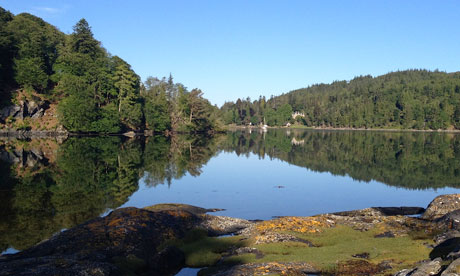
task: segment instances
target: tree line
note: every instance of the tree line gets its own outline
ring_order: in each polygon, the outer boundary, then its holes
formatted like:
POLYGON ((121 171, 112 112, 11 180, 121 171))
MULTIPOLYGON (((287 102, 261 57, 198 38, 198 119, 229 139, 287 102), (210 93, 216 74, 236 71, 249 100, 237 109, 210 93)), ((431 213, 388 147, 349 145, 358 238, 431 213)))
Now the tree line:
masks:
POLYGON ((95 38, 87 21, 82 19, 76 23, 71 34, 66 35, 40 18, 27 13, 14 15, 0 7, 0 94, 3 106, 14 102, 14 90, 34 91, 50 101, 58 104, 59 122, 71 132, 116 133, 129 130, 151 130, 155 132, 172 131, 202 132, 218 128, 217 109, 204 98, 201 90, 196 88, 189 92, 185 86, 173 82, 171 75, 168 80, 149 77, 144 84, 128 63, 121 58, 108 53, 95 38))
POLYGON ((311 127, 354 128, 383 128, 406 129, 460 129, 460 72, 448 73, 438 71, 416 70, 409 70, 389 73, 378 77, 366 76, 360 76, 348 81, 337 81, 330 84, 319 84, 289 92, 266 100, 264 96, 251 102, 250 98, 225 103, 220 110, 225 123, 230 124, 242 125, 267 123, 272 126, 280 126, 289 123, 294 123, 311 127), (287 116, 288 111, 296 111, 306 115, 295 118, 287 116))

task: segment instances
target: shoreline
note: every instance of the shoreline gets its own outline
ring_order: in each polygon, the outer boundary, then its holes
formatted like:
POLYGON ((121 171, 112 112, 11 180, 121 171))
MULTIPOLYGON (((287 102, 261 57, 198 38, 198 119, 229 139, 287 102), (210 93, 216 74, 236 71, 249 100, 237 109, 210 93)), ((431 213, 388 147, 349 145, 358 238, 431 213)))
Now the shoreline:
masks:
MULTIPOLYGON (((421 129, 388 129, 366 128, 349 128, 345 127, 343 128, 321 127, 301 127, 271 126, 267 126, 266 129, 275 129, 298 130, 313 130, 322 131, 326 130, 331 131, 369 131, 392 132, 415 132, 438 133, 456 133, 454 134, 460 133, 460 129, 455 129, 451 130, 445 129, 440 129, 436 130, 430 129, 425 130, 425 129, 419 130, 421 129)), ((258 126, 227 126, 227 130, 231 131, 232 130, 249 129, 262 130, 265 128, 258 126)))
POLYGON ((30 248, 15 254, 0 255, 0 275, 40 275, 61 274, 72 275, 83 271, 89 274, 96 269, 99 275, 143 275, 147 272, 153 275, 174 275, 186 267, 200 268, 200 275, 242 276, 274 274, 279 275, 302 275, 306 273, 318 275, 438 275, 460 270, 460 257, 457 244, 460 237, 460 193, 437 196, 427 207, 373 207, 357 210, 321 214, 307 217, 283 217, 260 221, 256 221, 206 214, 222 209, 207 209, 184 204, 159 204, 142 208, 129 207, 116 209, 106 216, 93 219, 60 233, 30 248))

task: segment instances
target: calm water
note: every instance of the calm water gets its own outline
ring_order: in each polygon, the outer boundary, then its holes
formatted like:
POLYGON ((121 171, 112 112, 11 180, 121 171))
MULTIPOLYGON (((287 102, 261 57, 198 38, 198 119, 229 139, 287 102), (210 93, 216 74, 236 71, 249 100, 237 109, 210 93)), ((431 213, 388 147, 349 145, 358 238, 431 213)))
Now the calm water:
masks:
POLYGON ((226 208, 216 214, 252 219, 268 219, 274 216, 296 215, 301 216, 378 206, 426 206, 436 195, 460 192, 460 136, 451 134, 423 133, 354 132, 338 131, 270 130, 266 133, 232 132, 211 138, 182 136, 173 138, 157 137, 130 139, 115 137, 72 138, 59 145, 55 140, 36 140, 30 141, 0 140, 0 251, 10 253, 27 248, 63 229, 70 228, 87 220, 105 214, 115 208, 131 206, 140 207, 166 202, 184 203, 210 208, 226 208))

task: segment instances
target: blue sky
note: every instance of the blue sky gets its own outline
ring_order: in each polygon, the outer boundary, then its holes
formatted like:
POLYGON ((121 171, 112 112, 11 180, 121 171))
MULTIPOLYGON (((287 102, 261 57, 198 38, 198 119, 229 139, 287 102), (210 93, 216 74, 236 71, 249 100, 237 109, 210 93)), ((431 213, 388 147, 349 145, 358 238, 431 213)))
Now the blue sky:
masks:
POLYGON ((387 0, 377 1, 290 1, 286 0, 222 1, 179 0, 157 1, 81 0, 77 1, 57 0, 5 0, 0 2, 0 6, 14 13, 29 12, 42 18, 66 33, 71 33, 73 25, 81 18, 85 18, 91 26, 95 36, 109 52, 125 59, 144 80, 149 76, 167 76, 172 73, 176 82, 180 82, 190 89, 198 87, 211 102, 220 106, 227 100, 250 97, 255 100, 260 94, 268 97, 316 83, 329 83, 335 80, 347 80, 359 75, 380 75, 391 71, 419 68, 452 72, 460 70, 460 1, 387 0))

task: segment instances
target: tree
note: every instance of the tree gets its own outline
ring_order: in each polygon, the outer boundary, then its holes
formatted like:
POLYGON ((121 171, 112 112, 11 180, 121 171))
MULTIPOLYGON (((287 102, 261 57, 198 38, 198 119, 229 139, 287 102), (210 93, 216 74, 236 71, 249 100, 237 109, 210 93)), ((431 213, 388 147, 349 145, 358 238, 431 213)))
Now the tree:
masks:
MULTIPOLYGON (((30 89, 34 89, 39 92, 44 92, 49 86, 48 80, 50 75, 53 74, 53 65, 57 58, 57 53, 64 40, 64 35, 55 28, 37 17, 26 13, 15 16, 8 24, 6 30, 12 34, 15 45, 14 61, 14 80, 21 86, 30 89)), ((5 54, 9 55, 7 51, 5 54)))
POLYGON ((8 23, 13 20, 13 15, 9 12, 0 7, 0 85, 3 89, 5 87, 5 83, 11 83, 13 79, 13 58, 16 52, 16 48, 14 39, 13 34, 7 27, 8 23))
POLYGON ((171 124, 170 119, 168 102, 165 89, 161 82, 156 78, 148 77, 145 83, 145 92, 143 93, 144 101, 144 114, 147 128, 156 132, 162 132, 170 128, 171 124))
POLYGON ((87 21, 82 17, 76 24, 73 28, 73 32, 71 36, 71 46, 73 51, 79 53, 91 56, 94 59, 100 52, 100 43, 94 39, 93 34, 89 25, 87 21))
POLYGON ((48 76, 45 72, 45 65, 42 59, 38 57, 28 58, 19 59, 15 60, 14 67, 16 74, 15 78, 16 82, 22 86, 27 89, 33 89, 37 91, 42 91, 47 87, 48 83, 48 76))

